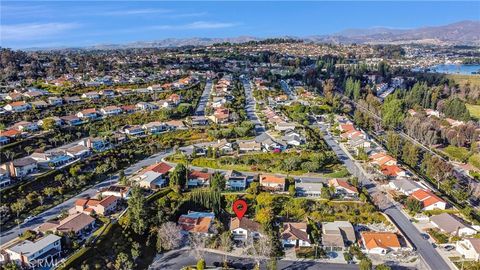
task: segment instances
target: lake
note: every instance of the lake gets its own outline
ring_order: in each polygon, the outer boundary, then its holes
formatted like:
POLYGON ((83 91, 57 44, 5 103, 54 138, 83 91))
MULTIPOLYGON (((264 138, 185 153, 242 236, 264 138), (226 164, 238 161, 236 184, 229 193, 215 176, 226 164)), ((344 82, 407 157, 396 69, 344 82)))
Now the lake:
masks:
POLYGON ((443 65, 438 65, 430 67, 430 71, 428 72, 433 72, 449 74, 462 74, 466 75, 475 74, 480 74, 480 65, 477 64, 473 65, 457 64, 459 65, 453 64, 441 64, 443 65))

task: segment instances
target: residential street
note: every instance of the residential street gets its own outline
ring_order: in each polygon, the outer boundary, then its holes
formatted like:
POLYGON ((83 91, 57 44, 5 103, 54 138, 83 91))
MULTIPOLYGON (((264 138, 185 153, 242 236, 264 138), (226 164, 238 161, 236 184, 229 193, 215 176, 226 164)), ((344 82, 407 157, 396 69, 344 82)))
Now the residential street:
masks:
MULTIPOLYGON (((100 183, 86 190, 58 205, 44 212, 39 215, 33 220, 27 223, 22 224, 2 233, 0 243, 2 245, 7 242, 10 241, 26 230, 31 230, 48 220, 60 215, 62 211, 70 209, 73 205, 77 199, 82 198, 89 197, 93 197, 97 193, 99 189, 110 185, 116 183, 119 178, 115 176, 100 183)), ((171 153, 171 149, 170 151, 163 151, 151 156, 132 165, 125 170, 125 175, 130 175, 143 167, 147 166, 155 162, 160 162, 163 158, 171 153)))
MULTIPOLYGON (((189 249, 181 249, 179 250, 173 250, 159 256, 154 261, 149 268, 150 270, 171 269, 180 269, 185 266, 190 265, 195 265, 197 261, 194 255, 194 252, 189 249)), ((341 270, 358 269, 358 265, 350 264, 333 264, 308 260, 301 260, 295 261, 281 260, 277 262, 277 269, 292 270, 314 269, 325 270, 341 270)), ((229 256, 228 259, 232 264, 230 265, 236 269, 253 269, 254 265, 254 260, 250 258, 242 258, 229 256)), ((214 262, 223 262, 223 255, 214 253, 206 252, 205 255, 206 264, 212 266, 214 262)), ((266 269, 264 263, 260 269, 266 269)))
POLYGON ((205 87, 205 88, 201 96, 194 114, 196 116, 204 116, 205 114, 205 108, 210 96, 210 93, 213 87, 213 83, 211 81, 207 81, 205 87))
MULTIPOLYGON (((449 265, 444 260, 428 241, 423 238, 418 230, 397 206, 388 201, 385 205, 384 209, 382 209, 396 224, 402 232, 406 235, 430 269, 435 270, 446 269, 450 269, 449 265)), ((364 174, 357 166, 355 162, 348 157, 348 156, 327 131, 325 128, 323 128, 324 138, 327 143, 344 163, 351 174, 357 177, 363 186, 367 187, 369 194, 377 194, 381 193, 376 186, 376 184, 368 179, 364 174)), ((387 201, 387 199, 381 201, 387 201)))
POLYGON ((258 134, 262 133, 266 131, 265 127, 258 117, 255 110, 256 102, 255 97, 254 99, 250 81, 247 79, 242 79, 242 83, 245 91, 246 100, 245 109, 247 116, 249 120, 250 121, 255 124, 255 130, 257 134, 258 134))

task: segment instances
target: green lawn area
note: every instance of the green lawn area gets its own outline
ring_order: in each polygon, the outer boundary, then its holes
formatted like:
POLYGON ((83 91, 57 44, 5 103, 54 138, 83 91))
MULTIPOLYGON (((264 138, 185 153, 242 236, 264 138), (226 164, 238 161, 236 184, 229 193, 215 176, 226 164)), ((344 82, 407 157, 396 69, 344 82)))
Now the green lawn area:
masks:
POLYGON ((480 119, 480 105, 466 104, 466 106, 472 117, 478 120, 480 119))
POLYGON ((470 156, 469 160, 468 160, 470 164, 474 166, 479 169, 480 169, 480 154, 472 154, 474 155, 470 156))
POLYGON ((349 176, 350 174, 346 168, 344 167, 343 167, 339 170, 331 173, 325 174, 325 177, 332 178, 343 178, 349 176))
POLYGON ((467 160, 470 154, 469 150, 467 148, 463 147, 459 147, 451 146, 451 145, 447 147, 442 149, 443 152, 453 159, 457 161, 462 161, 462 162, 467 160))
POLYGON ((447 75, 448 78, 453 80, 460 85, 464 85, 468 82, 472 86, 480 86, 480 75, 467 75, 455 74, 454 74, 447 75))

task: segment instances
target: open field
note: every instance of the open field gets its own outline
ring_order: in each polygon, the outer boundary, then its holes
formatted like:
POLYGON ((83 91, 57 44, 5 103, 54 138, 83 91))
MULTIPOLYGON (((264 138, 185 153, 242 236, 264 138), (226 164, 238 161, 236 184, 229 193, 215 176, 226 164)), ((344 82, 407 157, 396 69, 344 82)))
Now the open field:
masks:
POLYGON ((466 75, 454 74, 450 74, 446 77, 453 80, 460 85, 464 85, 468 82, 469 82, 471 86, 480 86, 480 75, 466 75))
POLYGON ((478 120, 480 119, 480 105, 466 104, 466 106, 468 110, 469 111, 471 116, 478 120))

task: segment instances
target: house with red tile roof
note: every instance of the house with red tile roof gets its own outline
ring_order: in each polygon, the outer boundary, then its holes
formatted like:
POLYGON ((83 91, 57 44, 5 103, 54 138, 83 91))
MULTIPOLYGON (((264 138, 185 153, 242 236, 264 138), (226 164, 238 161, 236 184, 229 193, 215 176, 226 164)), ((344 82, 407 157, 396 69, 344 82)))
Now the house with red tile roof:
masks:
POLYGON ((369 254, 377 254, 382 255, 386 254, 390 251, 395 251, 400 249, 401 245, 397 234, 390 232, 362 232, 361 237, 363 245, 369 254))
POLYGON ((370 163, 374 165, 378 165, 380 167, 385 165, 389 166, 394 165, 398 164, 397 163, 396 159, 386 154, 387 153, 379 152, 381 153, 376 153, 369 156, 370 162, 370 163))
POLYGON ((83 199, 79 199, 75 202, 75 206, 72 210, 72 212, 83 213, 89 215, 93 213, 106 216, 112 213, 116 210, 120 198, 115 196, 111 195, 100 200, 98 199, 89 199, 91 198, 83 199))
POLYGON ((345 124, 340 124, 339 126, 339 130, 342 132, 347 132, 354 131, 356 130, 353 124, 352 123, 349 123, 345 124))
POLYGON ((212 212, 199 212, 189 211, 188 214, 184 214, 180 216, 178 220, 178 224, 182 230, 184 234, 193 233, 205 235, 210 235, 214 233, 212 226, 213 222, 215 218, 215 214, 212 212))
POLYGON ((283 191, 285 190, 286 182, 286 178, 273 175, 272 175, 263 174, 259 176, 260 186, 264 187, 264 188, 273 190, 274 191, 283 191))
POLYGON ((347 195, 353 195, 358 194, 358 189, 344 180, 338 179, 330 179, 329 182, 329 186, 333 186, 335 189, 337 193, 347 195))
POLYGON ((210 182, 210 180, 211 176, 213 175, 207 172, 204 172, 196 170, 192 170, 189 174, 187 184, 189 188, 192 187, 196 187, 209 186, 210 182))
POLYGON ((387 176, 394 177, 395 177, 399 176, 404 177, 406 176, 406 172, 398 166, 396 165, 384 165, 380 167, 381 173, 387 176))
POLYGON ((423 206, 423 210, 430 210, 439 209, 443 210, 446 208, 447 204, 446 202, 432 192, 432 191, 424 189, 419 189, 417 190, 411 194, 411 197, 421 202, 423 206))

